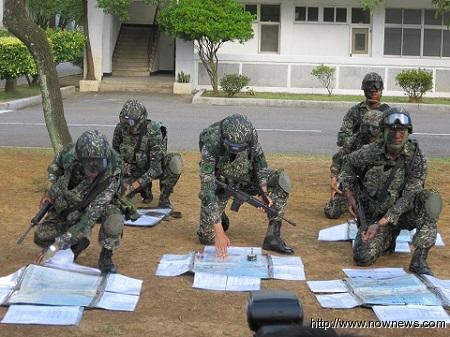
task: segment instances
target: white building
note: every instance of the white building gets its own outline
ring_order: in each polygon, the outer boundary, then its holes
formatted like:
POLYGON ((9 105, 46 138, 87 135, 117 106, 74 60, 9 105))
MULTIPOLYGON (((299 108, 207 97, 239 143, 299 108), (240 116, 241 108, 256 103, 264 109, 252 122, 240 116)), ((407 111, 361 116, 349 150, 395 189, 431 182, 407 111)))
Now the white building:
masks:
MULTIPOLYGON (((450 14, 435 19, 435 8, 431 0, 387 0, 385 6, 371 14, 363 11, 356 0, 253 0, 242 2, 247 10, 257 15, 253 25, 254 37, 243 45, 236 43, 226 43, 219 53, 219 77, 226 73, 241 73, 251 78, 250 86, 261 91, 300 92, 313 93, 326 91, 311 74, 312 68, 320 64, 336 67, 335 93, 360 93, 361 78, 368 72, 376 71, 385 79, 385 94, 402 94, 402 90, 395 84, 395 76, 403 69, 421 67, 433 72, 434 86, 431 96, 450 96, 450 31, 446 24, 450 22, 450 14)), ((100 80, 103 76, 113 74, 112 57, 119 34, 121 24, 118 19, 104 13, 96 7, 96 0, 89 0, 89 13, 90 35, 96 70, 96 77, 100 80)), ((209 87, 209 79, 195 52, 193 42, 171 39, 163 33, 159 40, 158 59, 152 70, 190 73, 195 88, 209 87)), ((151 23, 155 9, 141 1, 135 1, 130 10, 129 24, 151 23)))

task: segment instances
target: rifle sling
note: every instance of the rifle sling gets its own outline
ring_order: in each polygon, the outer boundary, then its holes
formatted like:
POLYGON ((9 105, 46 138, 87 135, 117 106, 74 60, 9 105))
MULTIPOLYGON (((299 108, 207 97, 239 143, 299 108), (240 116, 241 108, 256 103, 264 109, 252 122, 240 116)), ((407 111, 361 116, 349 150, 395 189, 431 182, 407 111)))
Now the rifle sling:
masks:
POLYGON ((136 155, 139 150, 139 149, 141 145, 144 134, 147 128, 147 123, 145 122, 141 127, 138 140, 134 149, 133 156, 133 162, 136 162, 136 155))
POLYGON ((377 194, 377 199, 380 201, 385 199, 387 194, 387 191, 394 178, 395 175, 398 170, 404 163, 403 157, 400 157, 397 161, 395 166, 392 168, 389 176, 384 185, 382 190, 380 190, 377 194))
POLYGON ((80 203, 66 209, 60 214, 65 217, 72 212, 76 210, 80 211, 85 209, 96 197, 108 187, 112 180, 112 176, 109 177, 100 182, 99 182, 104 175, 100 175, 92 185, 88 192, 80 203))

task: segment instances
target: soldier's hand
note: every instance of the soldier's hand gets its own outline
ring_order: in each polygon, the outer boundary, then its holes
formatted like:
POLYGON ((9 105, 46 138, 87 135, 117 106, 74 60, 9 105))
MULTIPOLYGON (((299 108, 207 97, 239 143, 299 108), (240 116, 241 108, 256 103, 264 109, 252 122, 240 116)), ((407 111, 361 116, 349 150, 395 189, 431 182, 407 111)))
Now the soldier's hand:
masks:
POLYGON ((361 233, 361 237, 363 242, 366 243, 371 240, 377 235, 380 230, 380 225, 377 223, 373 223, 375 224, 371 224, 367 229, 367 230, 361 233))
POLYGON ((333 176, 331 179, 331 198, 334 198, 336 194, 341 194, 343 193, 342 190, 339 189, 337 177, 333 176))
POLYGON ((351 191, 346 191, 345 193, 346 201, 347 199, 348 210, 351 215, 356 218, 357 218, 357 208, 356 201, 351 191))
POLYGON ((133 187, 134 191, 135 191, 141 187, 141 183, 140 185, 139 181, 135 180, 132 184, 131 186, 133 187))
POLYGON ((42 250, 36 257, 34 261, 35 264, 42 265, 54 256, 59 249, 55 245, 51 245, 51 246, 42 250))
POLYGON ((47 192, 41 197, 39 204, 39 207, 42 208, 43 204, 48 201, 50 204, 51 202, 51 200, 47 192))
MULTIPOLYGON (((262 203, 267 204, 270 208, 273 204, 273 202, 270 196, 270 194, 266 194, 266 199, 268 200, 264 200, 264 198, 260 195, 257 196, 258 200, 262 203)), ((260 207, 257 209, 262 212, 266 212, 264 208, 260 207)))
POLYGON ((219 223, 214 225, 215 234, 215 241, 216 255, 221 258, 225 258, 227 255, 227 250, 230 245, 230 241, 223 230, 222 225, 223 224, 219 223))

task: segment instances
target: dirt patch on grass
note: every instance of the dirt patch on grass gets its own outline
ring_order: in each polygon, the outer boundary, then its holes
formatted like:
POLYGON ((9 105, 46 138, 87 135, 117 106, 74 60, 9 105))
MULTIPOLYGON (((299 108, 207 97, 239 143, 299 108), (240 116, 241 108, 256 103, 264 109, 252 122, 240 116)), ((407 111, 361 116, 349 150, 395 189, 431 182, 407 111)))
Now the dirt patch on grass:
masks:
MULTIPOLYGON (((144 280, 142 295, 135 313, 126 313, 86 309, 79 327, 66 327, 0 326, 0 336, 20 337, 24 336, 43 337, 61 335, 69 337, 88 336, 182 336, 186 337, 251 336, 246 322, 245 293, 228 293, 196 290, 192 288, 193 275, 189 275, 173 278, 160 278, 153 276, 162 253, 182 253, 202 249, 196 237, 199 215, 199 202, 198 153, 183 153, 185 169, 171 201, 183 214, 183 218, 162 223, 154 228, 144 229, 126 227, 122 245, 114 257, 120 273, 144 280)), ((317 242, 317 236, 320 229, 346 221, 347 215, 338 220, 328 220, 323 215, 323 206, 329 195, 329 161, 323 157, 285 156, 275 155, 268 158, 270 166, 274 168, 285 167, 295 185, 289 200, 286 216, 298 223, 297 227, 283 226, 281 234, 303 260, 308 281, 343 278, 342 268, 352 267, 350 244, 341 242, 331 243, 317 242)), ((46 181, 46 169, 52 158, 51 151, 0 149, 0 216, 2 227, 0 234, 0 276, 4 276, 31 262, 39 250, 33 243, 31 234, 20 247, 15 243, 20 234, 25 230, 35 212, 46 181)), ((329 320, 376 320, 372 310, 363 308, 347 310, 334 310, 322 309, 304 282, 263 280, 261 289, 284 289, 294 291, 303 303, 305 314, 305 322, 309 324, 311 318, 329 320)), ((243 206, 239 214, 229 212, 231 224, 229 234, 232 244, 238 246, 260 246, 267 228, 264 216, 249 206, 243 206)), ((439 231, 446 243, 450 245, 449 212, 450 188, 450 162, 430 162, 428 186, 438 188, 444 197, 445 206, 439 222, 439 231)), ((433 248, 430 254, 429 262, 437 277, 450 280, 450 247, 433 248)), ((421 329, 355 330, 351 331, 366 336, 423 336, 429 331, 421 329)), ((376 267, 408 267, 411 254, 395 254, 388 257, 383 257, 377 262, 376 267)), ((79 258, 79 263, 91 266, 96 266, 100 248, 95 242, 79 258)), ((448 329, 430 331, 435 336, 448 336, 448 329)), ((0 308, 1 318, 8 308, 0 308)), ((93 242, 97 234, 97 227, 94 232, 93 242)))

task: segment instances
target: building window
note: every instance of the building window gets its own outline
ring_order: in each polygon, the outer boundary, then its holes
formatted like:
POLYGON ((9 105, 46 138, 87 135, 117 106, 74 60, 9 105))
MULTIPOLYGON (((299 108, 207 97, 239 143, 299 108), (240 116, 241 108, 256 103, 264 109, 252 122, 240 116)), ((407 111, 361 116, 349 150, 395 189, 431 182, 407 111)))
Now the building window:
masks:
POLYGON ((245 11, 246 11, 252 14, 255 18, 256 20, 257 16, 257 5, 255 4, 246 4, 245 7, 245 11))
POLYGON ((259 35, 260 38, 259 43, 259 52, 279 53, 280 18, 281 14, 280 9, 280 5, 251 4, 245 4, 245 10, 249 12, 254 15, 258 25, 259 35))
POLYGON ((351 20, 352 24, 370 24, 370 11, 367 11, 361 8, 352 8, 351 13, 351 20))
POLYGON ((295 7, 295 21, 300 22, 313 22, 336 23, 347 23, 347 8, 327 7, 295 7), (319 14, 322 13, 322 16, 319 14))
POLYGON ((352 28, 352 54, 368 54, 368 47, 369 29, 367 28, 352 28))
POLYGON ((303 21, 314 22, 318 22, 319 18, 319 8, 317 7, 295 7, 295 21, 303 21))
POLYGON ((384 55, 400 56, 437 57, 450 57, 450 37, 447 25, 450 14, 446 13, 442 16, 436 16, 435 10, 431 10, 387 8, 385 12, 385 32, 384 55))

